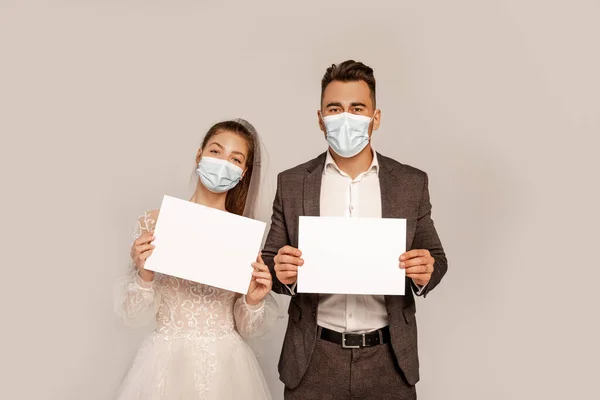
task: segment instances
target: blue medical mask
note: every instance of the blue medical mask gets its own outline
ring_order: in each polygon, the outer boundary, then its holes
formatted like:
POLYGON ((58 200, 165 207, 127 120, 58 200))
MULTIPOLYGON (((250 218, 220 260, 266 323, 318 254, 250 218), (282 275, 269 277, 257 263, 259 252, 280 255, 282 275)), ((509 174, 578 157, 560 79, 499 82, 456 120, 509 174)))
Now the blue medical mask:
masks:
POLYGON ((369 134, 368 129, 373 117, 352 114, 346 112, 322 117, 326 130, 326 134, 327 141, 333 150, 340 156, 345 158, 349 158, 358 154, 366 147, 369 142, 369 134))
POLYGON ((196 171, 199 176, 201 181, 206 188, 213 193, 221 193, 226 192, 233 188, 241 181, 243 173, 243 169, 229 161, 210 157, 202 157, 199 163, 196 171))

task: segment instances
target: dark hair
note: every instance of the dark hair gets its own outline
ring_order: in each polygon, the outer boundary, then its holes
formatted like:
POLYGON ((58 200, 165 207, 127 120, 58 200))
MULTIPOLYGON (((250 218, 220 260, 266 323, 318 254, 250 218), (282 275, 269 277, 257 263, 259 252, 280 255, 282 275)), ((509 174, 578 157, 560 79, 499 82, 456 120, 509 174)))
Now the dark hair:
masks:
POLYGON ((255 153, 256 139, 255 134, 240 122, 230 120, 217 123, 211 127, 205 136, 202 142, 201 149, 205 149, 210 139, 219 133, 227 131, 232 132, 242 137, 247 143, 246 173, 240 182, 235 187, 228 191, 226 196, 225 207, 227 211, 239 215, 243 215, 246 203, 253 171, 255 153))
POLYGON ((375 108, 376 102, 376 82, 372 68, 360 62, 352 60, 348 60, 338 64, 332 64, 326 71, 321 81, 321 100, 323 99, 323 95, 326 88, 333 81, 349 82, 358 81, 364 81, 369 87, 373 105, 375 108))

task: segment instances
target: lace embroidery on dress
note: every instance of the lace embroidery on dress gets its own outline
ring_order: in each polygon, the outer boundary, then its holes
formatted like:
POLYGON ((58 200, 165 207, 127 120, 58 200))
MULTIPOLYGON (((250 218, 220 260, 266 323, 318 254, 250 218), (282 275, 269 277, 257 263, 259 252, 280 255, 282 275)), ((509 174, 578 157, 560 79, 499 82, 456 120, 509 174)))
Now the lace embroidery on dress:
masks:
MULTIPOLYGON (((229 291, 157 273, 152 282, 144 282, 139 276, 134 263, 131 259, 125 276, 118 281, 115 290, 115 307, 118 314, 127 324, 135 326, 145 325, 155 318, 156 328, 154 332, 142 346, 132 368, 120 391, 122 398, 162 399, 184 390, 186 398, 202 398, 209 391, 226 390, 212 386, 214 376, 231 373, 228 366, 220 366, 222 352, 221 346, 225 346, 255 360, 252 352, 240 337, 251 338, 260 336, 267 332, 279 316, 277 301, 270 295, 257 306, 248 306, 243 297, 229 291), (153 383, 149 386, 159 392, 148 393, 149 388, 140 384, 138 389, 131 389, 141 374, 146 373, 153 368, 153 383), (240 350, 233 346, 244 346, 240 350)), ((156 212, 147 212, 139 218, 133 238, 137 239, 143 234, 154 229, 156 221, 156 212)), ((258 373, 263 377, 257 364, 258 373)))

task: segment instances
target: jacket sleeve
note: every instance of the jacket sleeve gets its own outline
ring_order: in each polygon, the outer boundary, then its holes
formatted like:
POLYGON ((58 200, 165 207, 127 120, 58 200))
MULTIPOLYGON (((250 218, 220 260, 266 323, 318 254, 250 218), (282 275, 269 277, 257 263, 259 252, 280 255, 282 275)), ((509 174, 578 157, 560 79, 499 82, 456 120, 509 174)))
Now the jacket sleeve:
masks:
POLYGON ((431 206, 428 185, 428 176, 426 175, 422 194, 419 206, 417 225, 412 247, 416 249, 425 249, 429 250, 431 255, 435 260, 434 267, 430 282, 417 294, 425 296, 438 285, 447 271, 448 266, 446 256, 443 247, 436 230, 431 216, 432 204, 431 206))
POLYGON ((274 268, 274 258, 277 254, 280 248, 290 244, 290 240, 288 236, 286 222, 284 217, 283 202, 281 193, 282 189, 282 181, 280 173, 277 180, 277 189, 273 205, 273 209, 270 228, 262 254, 263 260, 268 267, 273 278, 273 291, 280 294, 291 295, 290 291, 278 280, 274 268))

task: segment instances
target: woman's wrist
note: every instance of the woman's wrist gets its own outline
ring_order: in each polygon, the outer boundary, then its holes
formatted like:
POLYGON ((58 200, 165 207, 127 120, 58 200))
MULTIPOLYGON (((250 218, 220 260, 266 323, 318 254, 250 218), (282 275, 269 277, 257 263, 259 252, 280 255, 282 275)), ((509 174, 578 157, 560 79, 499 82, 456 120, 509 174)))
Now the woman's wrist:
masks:
POLYGON ((152 282, 154 278, 154 274, 151 272, 144 270, 142 270, 138 269, 138 275, 140 278, 142 280, 147 283, 148 283, 152 282))
POLYGON ((259 308, 263 302, 264 300, 264 298, 259 299, 255 299, 247 295, 245 295, 244 298, 245 303, 252 308, 259 308))

